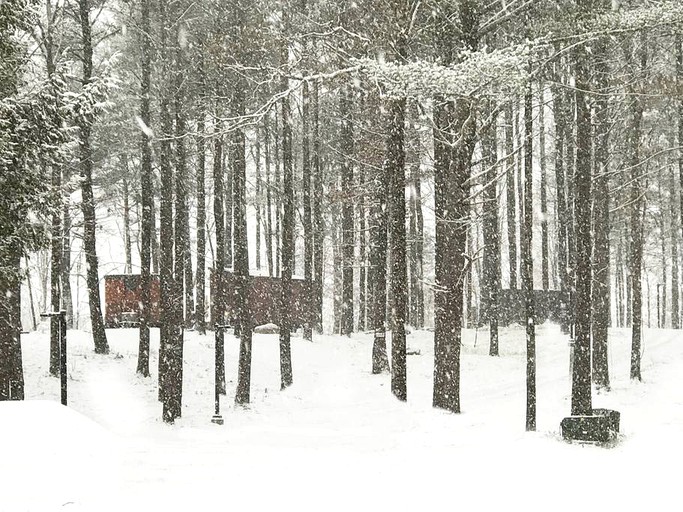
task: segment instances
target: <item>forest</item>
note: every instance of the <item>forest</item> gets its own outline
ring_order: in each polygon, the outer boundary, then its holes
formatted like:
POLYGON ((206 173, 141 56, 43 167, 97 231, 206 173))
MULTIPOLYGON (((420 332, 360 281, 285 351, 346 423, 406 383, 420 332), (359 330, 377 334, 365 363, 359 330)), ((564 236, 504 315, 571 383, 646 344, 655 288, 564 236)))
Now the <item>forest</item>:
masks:
POLYGON ((537 330, 546 322, 556 323, 571 345, 570 416, 592 416, 594 394, 609 394, 612 386, 611 338, 615 329, 628 329, 630 380, 642 381, 646 330, 681 328, 680 244, 683 239, 683 10, 679 2, 660 0, 231 0, 0 0, 0 401, 25 399, 25 336, 46 324, 50 376, 60 375, 60 319, 41 320, 40 313, 63 311, 68 331, 85 331, 95 355, 112 355, 112 341, 125 331, 107 320, 109 283, 119 279, 137 291, 132 309, 122 312, 136 342, 135 372, 157 389, 163 423, 173 423, 183 415, 187 333, 211 340, 215 360, 206 362, 215 390, 217 415, 221 396, 243 407, 252 401, 252 357, 257 333, 276 333, 280 391, 297 383, 295 339, 313 343, 329 335, 340 345, 367 333, 367 371, 391 379, 387 393, 406 402, 411 388, 408 376, 413 333, 425 333, 433 348, 431 406, 460 414, 464 332, 483 333, 487 357, 504 358, 510 323, 523 328, 525 431, 537 430, 537 330), (234 387, 225 365, 233 337, 239 347, 234 387))

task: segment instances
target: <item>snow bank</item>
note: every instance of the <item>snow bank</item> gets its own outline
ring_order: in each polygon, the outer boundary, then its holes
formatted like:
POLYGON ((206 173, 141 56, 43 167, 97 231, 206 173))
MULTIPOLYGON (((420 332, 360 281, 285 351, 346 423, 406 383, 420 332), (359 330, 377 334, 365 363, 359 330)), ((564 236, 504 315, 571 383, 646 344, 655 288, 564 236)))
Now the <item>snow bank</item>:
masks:
POLYGON ((2 485, 1 510, 51 510, 69 506, 68 510, 89 510, 94 502, 102 503, 102 497, 119 491, 121 465, 117 453, 117 441, 114 436, 96 423, 72 409, 51 401, 25 401, 21 402, 0 402, 0 437, 3 446, 0 467, 0 481, 2 485))

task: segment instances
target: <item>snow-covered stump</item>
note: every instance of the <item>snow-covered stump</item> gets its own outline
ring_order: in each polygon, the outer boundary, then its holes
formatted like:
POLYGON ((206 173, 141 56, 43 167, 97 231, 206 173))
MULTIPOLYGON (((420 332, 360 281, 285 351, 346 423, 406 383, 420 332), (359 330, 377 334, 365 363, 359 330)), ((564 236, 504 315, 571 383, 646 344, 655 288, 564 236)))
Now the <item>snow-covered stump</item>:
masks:
POLYGON ((561 433, 564 440, 571 441, 577 441, 603 443, 607 443, 615 440, 619 432, 620 420, 620 413, 614 410, 598 408, 592 410, 592 414, 588 415, 575 415, 564 418, 561 423, 561 433))

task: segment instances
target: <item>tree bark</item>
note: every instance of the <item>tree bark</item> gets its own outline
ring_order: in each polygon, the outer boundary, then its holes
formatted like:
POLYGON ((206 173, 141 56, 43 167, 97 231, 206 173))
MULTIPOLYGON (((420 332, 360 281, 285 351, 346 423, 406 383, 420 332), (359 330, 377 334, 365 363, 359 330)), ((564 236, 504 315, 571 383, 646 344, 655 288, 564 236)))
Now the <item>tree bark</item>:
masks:
MULTIPOLYGON (((392 393, 400 400, 407 401, 406 342, 405 324, 406 320, 408 287, 406 261, 405 198, 405 153, 404 149, 406 98, 389 100, 389 136, 387 148, 387 171, 390 176, 390 187, 388 196, 391 203, 390 217, 391 243, 391 279, 390 284, 392 292, 391 315, 392 343, 391 374, 391 383, 392 393)), ((400 55, 405 58, 405 53, 400 55)))
POLYGON ((256 131, 254 144, 255 154, 255 190, 254 192, 255 198, 255 264, 257 272, 261 270, 261 257, 262 221, 262 210, 261 199, 262 195, 261 160, 261 153, 260 132, 257 127, 256 131))
POLYGON ((127 174, 128 174, 127 155, 124 154, 123 158, 124 176, 122 180, 123 211, 124 231, 125 268, 123 273, 132 274, 132 245, 131 240, 130 217, 129 186, 127 174))
POLYGON ((494 119, 491 126, 484 134, 482 142, 483 152, 483 164, 487 169, 485 176, 483 206, 484 259, 483 264, 483 306, 484 319, 488 321, 490 338, 489 349, 489 356, 499 356, 498 323, 498 300, 501 281, 500 242, 500 235, 498 227, 497 163, 496 138, 496 123, 494 119))
MULTIPOLYGON (((644 109, 642 99, 634 94, 630 105, 631 121, 629 143, 628 147, 631 153, 629 163, 631 169, 630 173, 631 233, 631 246, 629 266, 631 278, 631 296, 632 334, 630 379, 642 380, 641 373, 642 319, 642 275, 643 253, 643 223, 645 203, 640 164, 640 148, 642 132, 643 111, 644 109)), ((641 67, 645 69, 646 59, 646 48, 640 48, 641 67)))
POLYGON ((233 160, 233 155, 231 154, 233 149, 231 143, 223 148, 223 159, 227 160, 223 167, 226 174, 224 183, 225 193, 224 205, 225 223, 225 243, 224 247, 225 255, 225 263, 227 268, 234 268, 233 253, 234 234, 233 230, 234 222, 234 168, 232 164, 233 160))
MULTIPOLYGON (((407 401, 406 329, 408 293, 406 244, 405 159, 405 139, 406 97, 388 99, 388 135, 385 159, 389 186, 388 190, 390 253, 390 285, 391 297, 390 304, 391 312, 390 323, 392 332, 391 349, 391 390, 395 397, 402 401, 407 401)), ((409 3, 396 2, 393 7, 397 30, 393 43, 394 59, 401 63, 406 62, 408 55, 409 3)))
MULTIPOLYGON (((200 334, 206 334, 206 279, 205 275, 206 269, 206 187, 205 183, 206 165, 206 147, 205 136, 206 128, 204 111, 201 107, 197 120, 197 128, 198 136, 196 141, 197 159, 196 191, 197 197, 197 246, 196 289, 195 293, 196 297, 195 318, 197 329, 200 334)), ((205 97, 206 89, 203 58, 200 63, 200 74, 201 100, 205 97)))
MULTIPOLYGON (((359 332, 365 332, 367 325, 367 259, 367 220, 366 215, 365 192, 359 193, 359 200, 357 206, 358 232, 359 266, 359 282, 358 305, 359 307, 357 328, 359 332)), ((366 177, 365 168, 363 165, 360 170, 359 183, 363 190, 366 184, 366 177)))
POLYGON ((547 165, 545 139, 545 85, 542 80, 539 84, 539 111, 538 115, 539 135, 539 149, 540 183, 541 232, 541 259, 542 281, 542 289, 546 291, 550 289, 549 242, 548 217, 547 192, 547 165))
POLYGON ((532 249, 533 235, 533 199, 532 195, 533 185, 533 126, 532 103, 532 86, 529 82, 525 95, 524 116, 525 133, 524 144, 523 228, 522 233, 521 254, 522 286, 524 294, 526 326, 526 431, 536 431, 536 355, 535 322, 532 249))
POLYGON ((422 285, 423 277, 423 256, 424 238, 420 176, 419 171, 419 164, 414 164, 411 169, 409 200, 410 209, 409 224, 409 234, 410 292, 409 296, 410 300, 409 322, 415 329, 421 329, 424 325, 424 298, 422 285))
MULTIPOLYGON (((177 285, 174 273, 174 234, 177 235, 180 215, 173 216, 173 193, 175 184, 172 163, 173 150, 171 140, 173 133, 173 122, 171 108, 172 91, 171 84, 165 83, 161 89, 160 113, 162 138, 160 152, 161 194, 160 213, 160 313, 161 319, 159 365, 159 376, 160 398, 163 406, 162 418, 165 423, 173 423, 180 414, 178 396, 178 383, 182 384, 182 380, 178 381, 176 362, 177 358, 178 341, 182 342, 182 334, 178 318, 177 285)), ((167 46, 171 15, 164 4, 160 2, 159 15, 162 25, 161 29, 162 69, 167 77, 172 71, 170 50, 167 46)))
MULTIPOLYGON (((471 161, 476 135, 473 105, 463 98, 455 102, 436 98, 435 102, 434 125, 436 250, 435 257, 435 329, 433 406, 456 413, 460 413, 460 367, 461 333, 463 318, 463 281, 468 270, 464 256, 466 247, 468 210, 469 206, 468 196, 471 161)), ((470 50, 475 50, 478 44, 477 36, 478 18, 475 5, 470 0, 460 3, 458 13, 462 31, 460 37, 470 50)), ((443 34, 439 42, 442 65, 449 65, 453 62, 455 51, 455 40, 458 36, 452 28, 443 34)))
MULTIPOLYGON (((282 118, 282 152, 283 174, 283 197, 281 266, 282 272, 281 321, 279 342, 280 348, 280 358, 281 390, 289 387, 293 382, 293 377, 291 355, 291 312, 290 307, 292 300, 291 282, 294 265, 294 201, 293 178, 292 128, 289 96, 285 96, 281 102, 282 118)), ((281 67, 288 69, 289 48, 287 38, 289 31, 289 21, 287 12, 283 10, 282 30, 280 48, 281 67)), ((283 92, 289 90, 288 76, 283 75, 280 86, 283 92)))
MULTIPOLYGON (((98 260, 96 250, 96 216, 92 182, 93 160, 93 153, 90 141, 92 127, 90 121, 81 117, 78 122, 79 128, 79 152, 81 180, 83 224, 83 244, 86 260, 86 277, 93 339, 96 353, 105 354, 109 352, 109 348, 102 315, 99 284, 98 268, 98 260)), ((78 0, 81 31, 82 57, 83 71, 82 80, 83 86, 87 86, 92 79, 93 59, 89 0, 78 0)))
POLYGON ((283 183, 281 170, 283 166, 282 138, 284 137, 284 129, 280 132, 280 123, 278 119, 278 110, 275 108, 274 151, 275 163, 274 176, 274 189, 276 192, 274 200, 275 224, 274 235, 275 233, 274 256, 274 262, 275 276, 281 277, 282 247, 281 239, 283 199, 283 183))
MULTIPOLYGON (((62 211, 62 246, 63 252, 61 264, 61 288, 63 305, 66 312, 67 328, 71 330, 74 326, 74 312, 71 285, 70 281, 71 269, 71 242, 70 238, 71 224, 70 205, 68 199, 68 189, 66 193, 67 196, 63 202, 62 211)), ((66 167, 63 170, 63 184, 69 180, 70 173, 66 167)))
MULTIPOLYGON (((0 293, 2 297, 7 299, 0 302, 0 401, 11 400, 24 400, 24 382, 21 343, 21 284, 18 271, 14 276, 12 272, 2 272, 0 276, 0 293)), ((10 247, 0 255, 0 268, 20 270, 21 264, 21 249, 13 243, 14 247, 10 247)))
MULTIPOLYGON (((51 241, 51 266, 50 270, 51 282, 51 312, 61 311, 61 293, 60 278, 62 273, 63 239, 62 233, 61 212, 57 209, 53 214, 52 218, 51 241)), ((59 341, 60 330, 58 318, 54 316, 50 318, 50 352, 49 371, 50 375, 57 377, 59 374, 59 356, 60 352, 59 341)), ((59 193, 61 198, 61 171, 58 165, 52 165, 51 182, 53 189, 59 193)))
MULTIPOLYGON (((249 264, 247 222, 246 169, 246 140, 244 130, 239 128, 233 132, 232 146, 234 182, 234 273, 236 281, 235 295, 239 325, 240 349, 239 348, 238 376, 235 403, 241 405, 250 403, 251 366, 252 354, 252 324, 249 299, 249 264)), ((237 117, 243 117, 245 113, 245 100, 244 95, 246 88, 245 79, 236 76, 233 93, 233 108, 237 117)), ((243 2, 235 2, 236 17, 237 47, 243 49, 245 12, 243 2)), ((238 63, 243 59, 243 54, 237 49, 238 63)))
POLYGON ((561 322, 561 328, 568 333, 571 314, 567 296, 570 286, 568 268, 569 264, 568 257, 568 241, 567 226, 569 216, 566 191, 565 157, 565 137, 566 125, 564 92, 558 88, 553 88, 553 93, 555 128, 555 172, 557 203, 556 211, 557 231, 557 239, 558 243, 557 251, 559 287, 561 293, 561 305, 564 312, 561 322))
POLYGON ((507 215, 508 260, 509 266, 509 289, 517 289, 517 237, 516 233, 517 229, 516 225, 517 211, 517 196, 515 186, 515 163, 513 129, 513 123, 514 113, 512 103, 505 108, 505 141, 506 153, 508 157, 506 161, 506 193, 507 215))
POLYGON ((314 294, 314 324, 317 332, 323 333, 323 278, 324 254, 323 250, 324 238, 324 223, 322 206, 323 200, 323 171, 321 161, 321 148, 319 122, 319 91, 318 82, 315 82, 313 88, 313 179, 314 183, 312 197, 313 223, 313 234, 314 242, 313 246, 314 278, 315 287, 314 294))
POLYGON ((378 374, 390 371, 386 342, 387 274, 388 212, 387 202, 388 194, 388 174, 385 166, 381 166, 374 174, 372 190, 374 191, 374 202, 372 207, 371 228, 371 280, 370 284, 371 294, 372 321, 371 325, 374 332, 372 356, 372 374, 378 374))
POLYGON ((343 262, 341 316, 341 334, 348 336, 352 333, 354 325, 354 212, 353 195, 355 191, 353 186, 354 182, 354 173, 352 160, 354 148, 353 133, 353 123, 351 109, 350 85, 345 85, 340 96, 340 104, 341 130, 340 136, 341 170, 342 220, 342 256, 343 262))
POLYGON ((218 364, 216 371, 219 393, 226 394, 225 375, 224 330, 218 327, 225 324, 226 301, 223 279, 225 268, 225 252, 221 249, 225 247, 224 216, 223 201, 224 197, 223 182, 224 176, 222 162, 223 141, 220 135, 220 129, 219 120, 214 120, 214 133, 215 139, 213 157, 214 200, 213 209, 215 223, 216 253, 214 268, 214 280, 216 292, 212 294, 212 311, 211 316, 214 323, 216 360, 218 364))
MULTIPOLYGON (((592 338, 592 378, 597 388, 609 389, 608 342, 608 329, 610 325, 610 234, 608 161, 609 157, 609 112, 608 97, 600 94, 595 101, 595 125, 596 135, 594 141, 595 174, 593 180, 595 191, 593 202, 593 233, 594 231, 592 309, 593 313, 592 338)), ((602 93, 606 90, 609 70, 606 62, 607 54, 606 42, 599 41, 594 55, 595 85, 598 92, 602 93)))
POLYGON ((271 169, 270 132, 268 124, 268 116, 264 116, 264 133, 265 155, 266 190, 266 256, 269 276, 274 277, 273 252, 273 234, 272 219, 273 215, 272 208, 272 194, 271 169))
POLYGON ((680 315, 679 294, 680 290, 678 253, 679 233, 678 228, 680 221, 678 207, 678 202, 676 196, 677 192, 675 171, 673 167, 669 168, 671 173, 670 187, 671 185, 670 205, 670 210, 672 221, 670 232, 671 258, 671 325, 672 329, 680 329, 680 315))
POLYGON ((175 206, 174 210, 173 255, 172 305, 173 309, 170 344, 166 353, 168 360, 168 399, 164 404, 164 417, 171 422, 182 415, 183 359, 185 314, 184 301, 186 266, 186 256, 189 233, 187 160, 185 141, 187 130, 183 106, 186 99, 184 68, 186 64, 181 40, 184 21, 181 14, 176 25, 176 38, 174 42, 175 58, 174 112, 175 118, 175 206))
MULTIPOLYGON (((679 181, 678 198, 680 202, 679 220, 680 220, 681 235, 683 236, 683 150, 679 150, 678 157, 678 175, 679 181)), ((683 46, 680 34, 677 34, 675 38, 676 54, 676 75, 679 80, 683 80, 683 46)), ((678 109, 677 118, 678 130, 677 139, 679 147, 683 147, 683 99, 678 101, 678 109)), ((680 316, 679 318, 675 328, 680 328, 680 316)))
MULTIPOLYGON (((141 204, 142 209, 140 254, 141 268, 141 284, 142 290, 137 373, 145 377, 149 377, 150 333, 149 329, 151 306, 150 276, 151 254, 151 243, 153 223, 153 202, 154 198, 152 184, 152 151, 149 131, 142 130, 140 137, 141 165, 140 174, 141 204)), ((150 0, 141 0, 141 48, 142 52, 141 73, 141 93, 140 118, 146 127, 151 127, 150 96, 151 58, 151 39, 150 0)))
POLYGON ((305 316, 303 338, 309 341, 313 340, 312 332, 315 321, 313 313, 313 262, 313 254, 314 240, 311 195, 311 169, 309 120, 310 115, 309 100, 309 90, 308 83, 304 81, 302 89, 302 162, 303 196, 303 220, 304 242, 304 284, 305 290, 303 299, 305 316))
POLYGON ((576 87, 575 91, 576 111, 576 171, 574 177, 576 233, 576 250, 574 315, 575 331, 571 410, 572 415, 592 414, 590 341, 591 325, 591 219, 591 132, 590 111, 584 91, 589 90, 589 75, 587 49, 579 46, 575 51, 575 73, 576 87))

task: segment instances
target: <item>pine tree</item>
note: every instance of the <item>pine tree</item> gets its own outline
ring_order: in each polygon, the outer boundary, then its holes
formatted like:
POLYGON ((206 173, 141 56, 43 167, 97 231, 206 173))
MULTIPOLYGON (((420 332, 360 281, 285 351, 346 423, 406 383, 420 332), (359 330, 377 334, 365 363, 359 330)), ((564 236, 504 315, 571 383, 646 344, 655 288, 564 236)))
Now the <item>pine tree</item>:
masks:
MULTIPOLYGON (((99 268, 96 250, 96 218, 92 179, 93 165, 93 153, 91 145, 92 121, 86 112, 78 117, 79 136, 79 163, 81 179, 83 226, 83 243, 87 265, 86 274, 93 339, 96 353, 105 354, 109 352, 109 348, 102 315, 98 272, 99 268)), ((82 66, 82 85, 85 90, 92 83, 93 75, 93 52, 90 15, 90 0, 78 0, 78 9, 81 32, 82 66)))
POLYGON ((140 35, 142 55, 141 62, 141 87, 140 122, 143 126, 140 135, 141 167, 140 174, 140 189, 142 213, 140 241, 141 285, 142 290, 137 373, 149 377, 150 333, 149 329, 151 306, 151 280, 150 275, 153 202, 152 177, 152 151, 150 138, 151 132, 151 96, 151 60, 152 56, 150 6, 149 0, 141 0, 141 28, 140 35))

